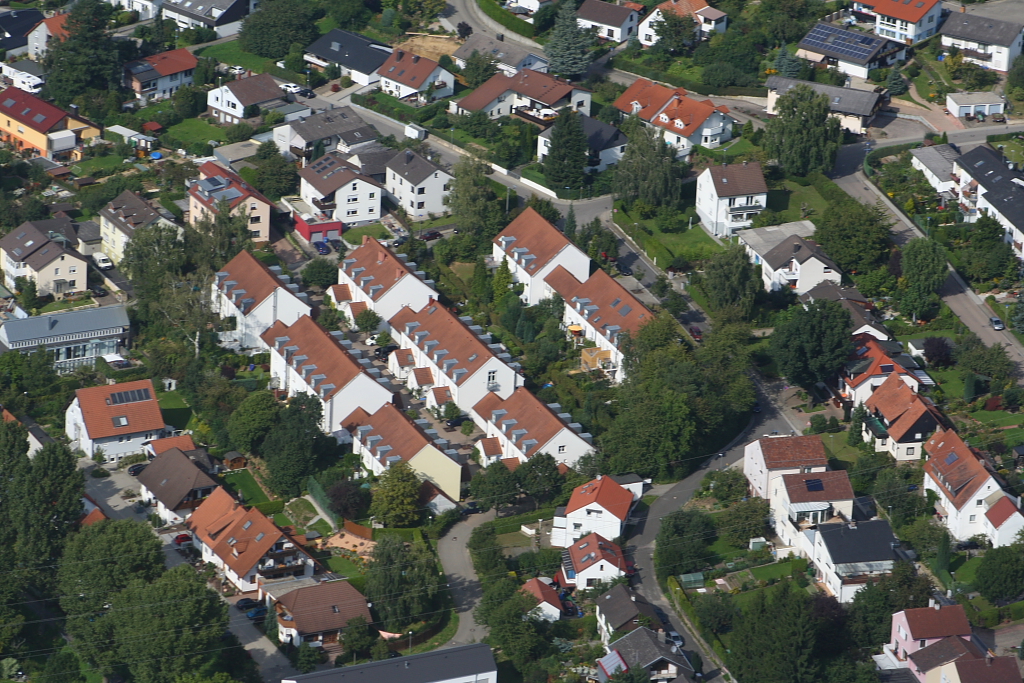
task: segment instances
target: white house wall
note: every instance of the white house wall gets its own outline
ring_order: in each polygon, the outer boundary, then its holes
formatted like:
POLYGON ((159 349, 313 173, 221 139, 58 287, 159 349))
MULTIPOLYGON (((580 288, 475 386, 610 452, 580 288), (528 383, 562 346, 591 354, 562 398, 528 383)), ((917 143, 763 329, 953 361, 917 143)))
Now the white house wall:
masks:
POLYGON ((242 348, 257 353, 270 350, 268 345, 259 337, 278 320, 291 327, 301 316, 310 314, 310 307, 283 287, 276 287, 273 293, 256 306, 247 314, 242 313, 227 296, 214 284, 212 293, 213 311, 223 318, 234 317, 236 325, 234 331, 220 333, 221 342, 235 342, 242 348))

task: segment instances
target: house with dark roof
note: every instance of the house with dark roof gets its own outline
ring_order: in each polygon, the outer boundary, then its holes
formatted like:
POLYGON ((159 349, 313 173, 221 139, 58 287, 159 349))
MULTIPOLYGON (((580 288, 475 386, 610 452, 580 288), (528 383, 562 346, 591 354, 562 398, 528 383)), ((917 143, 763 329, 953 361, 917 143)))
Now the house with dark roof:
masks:
POLYGON ((625 5, 619 5, 598 0, 585 0, 577 10, 577 23, 580 28, 593 31, 597 38, 620 44, 636 34, 639 17, 639 13, 634 9, 625 5))
POLYGON ((886 37, 907 45, 911 45, 934 35, 942 24, 943 10, 941 0, 858 0, 853 3, 852 10, 859 20, 864 18, 875 23, 874 34, 886 37))
POLYGON ((454 92, 454 74, 441 67, 436 61, 396 48, 378 70, 380 88, 384 92, 400 99, 413 98, 421 104, 451 96, 454 92))
POLYGON ((973 632, 963 606, 959 604, 943 605, 930 598, 928 607, 906 609, 892 615, 890 640, 883 645, 883 654, 897 668, 908 668, 910 655, 948 637, 958 637, 971 642, 973 632))
POLYGON ((524 285, 520 297, 527 306, 533 306, 553 295, 555 291, 545 280, 557 267, 564 267, 576 281, 584 281, 589 277, 591 261, 588 255, 581 250, 557 228, 546 220, 533 207, 528 207, 492 240, 491 262, 496 266, 505 260, 513 277, 513 282, 524 285))
POLYGON ((544 73, 548 71, 548 61, 542 50, 532 50, 516 43, 482 33, 474 32, 466 40, 452 55, 454 62, 460 69, 465 67, 468 58, 477 53, 487 56, 494 60, 495 66, 507 76, 512 76, 525 68, 544 73))
POLYGON ((177 227, 173 220, 165 217, 137 194, 129 190, 125 190, 105 206, 99 213, 102 245, 102 251, 117 265, 123 259, 126 247, 133 237, 137 229, 155 225, 161 225, 173 228, 177 227))
POLYGON ((1020 683, 1021 675, 1016 657, 1008 655, 996 657, 989 655, 982 659, 976 659, 960 658, 953 662, 943 665, 939 680, 957 680, 961 683, 1020 683))
POLYGON ((393 155, 386 165, 385 188, 389 197, 399 206, 403 207, 410 218, 415 221, 428 219, 432 216, 446 213, 448 209, 443 201, 449 192, 453 175, 433 162, 410 149, 393 155))
POLYGON ((598 623, 598 630, 603 644, 608 645, 614 633, 627 633, 642 628, 649 628, 659 633, 664 633, 664 626, 654 606, 643 596, 628 586, 620 584, 613 587, 595 600, 595 612, 598 623))
POLYGON ((929 183, 937 193, 951 193, 957 185, 954 173, 954 163, 960 155, 957 149, 948 144, 941 144, 922 147, 910 150, 912 167, 922 172, 929 183))
POLYGON ((355 166, 344 161, 344 153, 333 151, 326 154, 299 171, 300 183, 300 196, 303 202, 316 208, 328 218, 342 221, 348 225, 359 225, 380 220, 383 189, 374 179, 362 175, 355 166))
POLYGON ((373 145, 377 139, 377 131, 363 120, 351 107, 344 106, 326 110, 314 115, 281 124, 273 129, 273 139, 280 152, 290 159, 302 159, 307 162, 317 145, 321 145, 325 151, 338 150, 347 153, 351 153, 373 145))
POLYGON ((638 38, 643 45, 649 47, 657 43, 659 39, 656 29, 656 24, 664 21, 663 17, 669 13, 691 18, 694 23, 694 40, 706 40, 716 33, 723 33, 728 27, 728 17, 726 13, 707 4, 706 0, 668 0, 658 5, 639 23, 638 38))
POLYGON ((771 491, 775 488, 774 479, 789 474, 814 474, 826 472, 828 468, 828 463, 821 438, 813 436, 791 436, 765 437, 749 443, 745 446, 743 469, 753 495, 769 500, 771 491))
POLYGON ((715 105, 710 99, 698 100, 691 98, 683 88, 671 88, 640 77, 615 101, 614 106, 626 117, 636 114, 648 128, 654 129, 662 139, 676 150, 678 156, 687 157, 696 144, 710 149, 717 147, 732 138, 732 127, 737 121, 730 116, 728 107, 724 105, 715 105))
POLYGON ((670 641, 665 636, 646 627, 639 627, 613 642, 606 644, 609 654, 597 661, 598 683, 607 683, 615 674, 627 671, 646 670, 652 683, 668 683, 672 681, 691 679, 695 673, 687 654, 670 641))
POLYGON ((165 99, 182 87, 193 83, 193 72, 198 62, 194 54, 186 48, 179 48, 140 59, 125 64, 124 84, 134 91, 142 106, 153 100, 165 99))
MULTIPOLYGON (((906 59, 906 45, 901 41, 890 40, 882 35, 873 35, 824 22, 818 22, 798 44, 795 56, 825 67, 830 67, 851 76, 866 78, 871 69, 888 67, 897 61, 906 59)), ((896 3, 900 0, 878 0, 879 4, 884 3, 888 6, 896 3)), ((938 0, 927 0, 939 6, 938 0)), ((924 0, 912 0, 919 3, 924 0)))
POLYGON ((864 588, 869 581, 877 581, 891 572, 897 560, 906 558, 898 552, 899 542, 887 520, 873 519, 868 521, 819 524, 815 530, 807 532, 807 542, 811 549, 810 559, 816 570, 816 574, 828 593, 842 603, 849 603, 855 594, 864 588))
POLYGON ((916 393, 911 387, 900 379, 898 374, 894 373, 889 375, 864 403, 870 416, 864 422, 862 435, 865 441, 873 444, 876 452, 887 452, 898 462, 921 460, 924 456, 923 445, 935 430, 944 427, 945 419, 929 398, 916 393))
MULTIPOLYGON (((609 166, 617 163, 622 157, 628 144, 628 137, 615 126, 585 115, 581 120, 584 134, 587 140, 588 155, 585 170, 593 172, 599 172, 605 170, 609 166)), ((537 143, 537 153, 538 161, 543 161, 550 151, 553 132, 553 127, 549 127, 538 136, 537 143)))
POLYGON ((152 381, 146 379, 137 381, 79 389, 66 411, 65 432, 73 447, 81 449, 89 458, 94 457, 98 449, 103 451, 106 463, 116 463, 127 455, 143 453, 148 442, 166 436, 174 429, 165 424, 152 381))
POLYGON ((853 520, 855 496, 846 471, 840 470, 808 473, 787 474, 773 478, 769 497, 772 521, 776 533, 784 545, 797 549, 799 554, 810 557, 811 551, 806 533, 824 523, 840 523, 853 520))
POLYGON ((564 612, 558 592, 552 585, 551 579, 545 578, 533 578, 526 581, 520 590, 536 599, 537 607, 531 611, 530 615, 550 622, 559 620, 564 612))
POLYGON ((279 639, 283 642, 297 646, 304 642, 321 646, 339 643, 339 637, 352 620, 361 617, 369 624, 373 620, 365 597, 346 580, 327 580, 296 588, 278 595, 272 609, 272 616, 277 619, 279 639))
POLYGON ((202 220, 212 220, 225 207, 233 216, 245 216, 250 237, 254 242, 263 243, 269 240, 271 212, 276 206, 236 173, 212 161, 207 161, 199 167, 199 180, 192 180, 188 190, 189 206, 189 223, 194 226, 202 220))
POLYGON ((888 340, 890 336, 889 332, 878 319, 875 313, 874 304, 854 287, 843 287, 830 280, 824 280, 798 297, 805 308, 817 301, 821 300, 838 302, 850 315, 851 319, 850 335, 854 336, 864 334, 869 334, 879 340, 888 340))
POLYGON ((33 29, 44 20, 44 14, 37 9, 16 9, 0 13, 0 51, 5 52, 7 57, 19 56, 28 53, 29 35, 33 29))
POLYGON ((17 279, 23 277, 34 282, 39 296, 53 296, 60 298, 66 293, 85 289, 87 285, 87 264, 85 258, 73 248, 73 243, 62 234, 53 230, 50 224, 60 222, 70 225, 71 221, 66 219, 62 221, 49 220, 24 223, 0 238, 0 258, 3 266, 5 286, 12 291, 17 290, 17 279))
POLYGON ((67 112, 21 89, 10 87, 0 92, 0 142, 8 143, 14 151, 30 156, 41 156, 50 161, 58 161, 80 157, 80 151, 83 141, 99 136, 100 128, 78 115, 76 106, 72 105, 72 112, 67 112))
POLYGON ((304 55, 305 61, 315 68, 322 70, 333 63, 341 69, 341 75, 351 77, 354 82, 364 86, 380 81, 380 76, 377 72, 393 51, 392 47, 372 40, 360 34, 334 28, 307 47, 304 55))
POLYGON ((180 31, 196 27, 214 30, 218 38, 225 38, 236 34, 240 31, 243 19, 257 9, 258 0, 163 0, 161 7, 163 18, 175 21, 180 31))
MULTIPOLYGON (((945 681, 952 680, 960 680, 959 677, 952 679, 941 674, 955 672, 957 663, 969 661, 987 661, 988 655, 984 650, 969 639, 958 636, 949 636, 934 643, 909 655, 909 669, 919 683, 926 683, 930 680, 945 681)), ((985 678, 986 683, 995 679, 985 678)))
POLYGON ((247 118, 246 109, 252 107, 265 109, 281 101, 284 95, 277 82, 270 74, 264 73, 240 78, 223 84, 209 91, 207 98, 207 113, 220 123, 227 124, 239 123, 247 118))
POLYGON ((955 159, 953 173, 958 186, 954 189, 966 222, 974 222, 985 213, 996 219, 1003 227, 1017 257, 1024 258, 1024 173, 1007 167, 1001 153, 983 144, 955 159))
POLYGON ((768 92, 768 103, 765 112, 772 116, 777 115, 776 106, 779 97, 787 93, 793 88, 799 85, 807 86, 817 93, 828 97, 831 116, 839 121, 842 128, 858 135, 865 133, 879 110, 887 100, 883 94, 872 90, 863 90, 772 75, 767 78, 766 85, 768 92))
POLYGON ((756 162, 743 162, 739 164, 711 165, 697 177, 696 210, 702 221, 717 237, 729 237, 741 228, 749 227, 756 216, 766 208, 768 190, 760 164, 756 162))
POLYGON ((220 485, 212 478, 179 448, 170 448, 157 455, 138 476, 140 487, 140 497, 153 508, 167 526, 180 523, 220 485))
POLYGON ((560 586, 574 586, 580 588, 593 588, 615 579, 632 573, 632 563, 626 559, 622 549, 614 543, 595 533, 584 537, 562 552, 562 565, 557 576, 557 581, 560 586))
POLYGON ((785 239, 766 254, 761 264, 762 280, 766 291, 777 291, 783 289, 789 289, 799 295, 824 282, 840 284, 842 274, 836 265, 816 242, 797 236, 793 236, 785 239))
POLYGON ((436 650, 424 653, 362 664, 324 670, 302 675, 293 675, 283 678, 281 683, 354 683, 372 678, 389 683, 495 683, 497 679, 497 667, 490 646, 481 643, 436 650))
POLYGON ((501 73, 497 73, 461 100, 451 100, 448 112, 457 115, 467 115, 477 111, 484 111, 491 118, 515 115, 526 117, 531 121, 546 125, 553 123, 558 111, 569 106, 575 111, 590 116, 591 91, 548 74, 526 69, 511 76, 501 73))
POLYGON ((941 45, 946 48, 957 47, 964 60, 1003 73, 1007 72, 1014 61, 1021 53, 1024 40, 1024 21, 1010 21, 991 18, 974 13, 959 13, 953 12, 944 22, 941 29, 941 45))
POLYGON ((596 479, 575 488, 566 506, 556 509, 551 532, 551 547, 568 547, 585 535, 596 533, 608 538, 617 538, 621 535, 634 501, 634 495, 611 477, 598 475, 596 479))
POLYGON ((382 184, 386 184, 386 165, 397 152, 392 149, 386 148, 377 141, 346 156, 345 160, 356 167, 362 174, 372 178, 382 184))

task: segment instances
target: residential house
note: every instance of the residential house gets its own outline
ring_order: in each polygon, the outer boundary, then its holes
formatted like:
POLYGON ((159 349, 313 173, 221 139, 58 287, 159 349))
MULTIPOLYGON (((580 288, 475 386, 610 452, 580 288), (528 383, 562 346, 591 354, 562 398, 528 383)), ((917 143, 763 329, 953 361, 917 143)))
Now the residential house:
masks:
POLYGON ((889 375, 864 403, 870 417, 864 421, 862 436, 867 443, 873 444, 876 452, 888 452, 898 462, 921 460, 924 455, 923 444, 934 431, 944 426, 942 414, 929 399, 914 392, 897 374, 889 375))
POLYGON ((918 148, 910 150, 912 167, 922 172, 929 183, 937 193, 952 193, 957 186, 954 173, 954 163, 960 155, 956 149, 948 144, 942 144, 918 148))
POLYGON ((876 34, 910 45, 917 43, 935 34, 942 22, 942 4, 940 0, 915 0, 911 2, 899 2, 895 0, 856 0, 852 7, 853 13, 874 21, 876 34))
POLYGON ((81 499, 83 506, 83 515, 79 521, 80 528, 94 525, 102 521, 106 521, 110 519, 99 504, 91 497, 87 494, 83 494, 81 499))
POLYGON ((66 22, 69 14, 63 12, 41 20, 36 23, 28 34, 27 57, 35 61, 41 61, 49 49, 51 41, 56 40, 61 41, 67 37, 66 22))
POLYGON ((618 584, 595 600, 595 612, 598 624, 598 630, 602 643, 607 647, 615 633, 627 633, 642 628, 651 628, 662 634, 664 627, 655 607, 643 596, 626 585, 618 584))
POLYGON ((377 139, 377 132, 349 107, 345 106, 327 110, 311 116, 277 126, 273 130, 273 139, 280 152, 290 160, 298 158, 303 160, 303 166, 307 163, 318 144, 326 151, 336 149, 349 153, 373 145, 377 139))
POLYGON ((559 230, 545 219, 533 207, 528 207, 492 240, 492 262, 499 264, 505 260, 515 282, 523 285, 522 301, 528 306, 533 306, 554 295, 556 291, 544 280, 557 268, 561 266, 577 281, 585 281, 589 276, 591 263, 588 255, 581 250, 559 230))
POLYGON ((146 451, 150 458, 154 458, 164 452, 172 448, 176 448, 186 453, 198 449, 189 433, 176 436, 168 437, 153 440, 146 445, 146 451))
POLYGON ((826 587, 826 592, 834 597, 841 603, 847 603, 871 581, 877 581, 891 572, 897 560, 906 558, 897 554, 899 542, 887 520, 874 519, 868 521, 819 524, 809 541, 813 550, 810 558, 820 582, 826 587))
POLYGON ((867 402, 870 396, 886 379, 889 375, 894 373, 916 393, 920 391, 921 386, 934 386, 934 382, 912 357, 903 352, 900 342, 881 341, 869 334, 860 334, 853 337, 854 349, 840 376, 839 383, 840 398, 852 406, 867 402))
POLYGON ((993 547, 1004 547, 1016 543, 1020 533, 1024 528, 1024 516, 1014 498, 1010 496, 1003 496, 985 511, 985 533, 993 547))
POLYGON ((38 424, 31 420, 29 420, 32 424, 26 425, 7 409, 0 406, 0 421, 5 422, 16 422, 24 428, 24 433, 26 438, 28 449, 26 455, 30 458, 34 456, 43 446, 54 441, 38 424))
MULTIPOLYGON (((983 649, 970 640, 959 636, 950 636, 909 655, 909 669, 918 683, 927 683, 931 681, 961 681, 956 671, 956 664, 967 661, 988 661, 988 655, 983 649), (948 674, 954 674, 956 678, 950 678, 948 674)), ((993 683, 994 678, 985 677, 978 680, 986 683, 993 683)), ((1019 669, 1016 677, 1020 679, 1019 669)))
POLYGON ((392 47, 372 40, 362 35, 338 29, 332 29, 307 47, 304 56, 306 62, 321 70, 332 64, 336 65, 340 68, 342 76, 349 76, 354 82, 364 86, 380 81, 380 76, 377 72, 393 51, 392 47))
POLYGON ((807 86, 819 94, 825 95, 829 99, 830 116, 839 120, 842 128, 856 135, 861 135, 866 133, 878 111, 886 101, 884 94, 871 90, 863 90, 795 79, 773 75, 768 77, 766 84, 768 91, 768 103, 765 112, 772 116, 777 114, 776 105, 779 97, 786 94, 793 88, 799 85, 807 86))
POLYGON ((451 96, 454 92, 454 75, 442 67, 435 61, 406 51, 401 48, 392 52, 378 70, 379 86, 383 92, 399 99, 414 97, 420 103, 426 103, 451 96))
POLYGON ((8 143, 14 151, 27 156, 41 156, 51 161, 59 161, 76 158, 83 142, 100 135, 99 128, 78 115, 76 105, 71 105, 72 113, 67 112, 23 90, 13 87, 0 91, 0 142, 8 143))
POLYGON ((212 161, 208 161, 199 166, 199 181, 193 181, 188 190, 189 200, 189 222, 194 226, 202 220, 213 220, 225 202, 232 216, 243 215, 247 217, 250 238, 257 243, 269 242, 270 221, 271 214, 274 204, 234 172, 223 167, 212 161))
POLYGON ((966 222, 975 222, 980 215, 988 215, 994 218, 1003 226, 1006 233, 1005 239, 1011 244, 1017 257, 1024 258, 1024 172, 1007 168, 1001 153, 983 144, 955 159, 953 171, 957 185, 954 192, 959 198, 960 209, 966 222))
POLYGON ((0 74, 11 80, 13 87, 17 88, 31 94, 38 94, 45 82, 46 76, 46 70, 43 65, 38 62, 25 59, 17 62, 0 64, 0 74))
POLYGON ((199 4, 199 0, 162 0, 162 15, 165 20, 174 20, 180 30, 192 28, 206 28, 214 31, 219 39, 235 35, 240 31, 243 19, 258 8, 258 0, 206 0, 199 4))
POLYGON ((122 8, 125 11, 132 11, 137 12, 139 21, 143 21, 157 18, 162 6, 163 0, 108 0, 111 5, 122 8))
MULTIPOLYGON (((426 396, 426 407, 442 406, 448 401, 452 401, 464 411, 468 411, 493 393, 499 401, 508 398, 521 383, 518 364, 511 361, 511 356, 498 344, 493 344, 482 328, 473 324, 471 318, 460 318, 432 298, 422 308, 404 307, 389 320, 392 337, 400 349, 408 349, 413 353, 416 368, 429 368, 435 383, 426 396)), ((389 359, 389 369, 394 370, 389 359)))
POLYGON ((129 62, 125 66, 124 85, 134 91, 142 106, 153 100, 165 99, 173 95, 179 88, 193 84, 193 73, 199 60, 188 48, 180 48, 129 62))
POLYGON ((531 616, 550 622, 558 621, 561 617, 563 612, 562 605, 558 592, 551 584, 551 579, 543 578, 531 578, 523 584, 520 591, 533 597, 537 600, 537 607, 530 612, 531 616))
POLYGON ((805 237, 812 237, 817 227, 810 220, 801 220, 778 225, 747 229, 740 231, 737 235, 740 244, 744 246, 749 259, 755 265, 762 265, 767 254, 784 241, 794 236, 805 237))
POLYGON ((45 19, 42 12, 36 9, 17 9, 0 13, 0 53, 5 54, 8 58, 26 54, 29 49, 29 35, 37 25, 45 19))
POLYGON ((645 627, 639 627, 606 646, 610 653, 597 661, 598 683, 605 683, 618 672, 646 670, 652 683, 667 683, 678 680, 685 681, 694 678, 694 669, 686 654, 663 636, 645 627))
MULTIPOLYGON (((596 173, 606 170, 609 166, 618 163, 624 154, 628 141, 627 136, 614 126, 594 118, 584 116, 581 120, 584 134, 587 140, 588 156, 585 170, 596 173)), ((553 132, 553 127, 549 127, 540 134, 537 139, 537 160, 543 162, 550 151, 553 132)))
POLYGON ((881 341, 889 340, 890 335, 887 329, 880 323, 875 314, 873 303, 869 300, 854 287, 841 287, 831 280, 824 280, 798 297, 806 307, 818 300, 836 301, 850 314, 851 320, 850 335, 854 336, 868 334, 881 341))
POLYGON ((358 408, 341 421, 346 435, 342 441, 352 443, 352 452, 361 458, 362 467, 367 475, 380 476, 395 463, 404 462, 422 479, 431 483, 452 500, 459 500, 462 467, 457 460, 457 452, 433 430, 423 431, 391 403, 384 403, 373 414, 362 408, 358 408))
POLYGON ((656 24, 662 22, 665 14, 670 13, 692 18, 694 22, 695 40, 707 40, 715 33, 722 33, 727 29, 728 23, 727 14, 718 9, 709 6, 705 0, 668 0, 655 7, 640 23, 638 33, 639 40, 647 48, 658 42, 659 38, 656 29, 656 24))
POLYGON ((166 525, 181 524, 220 484, 201 468, 181 450, 177 448, 171 448, 156 456, 138 476, 140 487, 140 497, 145 503, 155 508, 155 512, 166 525))
POLYGON ((615 384, 625 379, 624 354, 621 346, 624 331, 635 336, 643 325, 653 319, 654 314, 616 280, 599 268, 586 281, 581 282, 563 266, 558 265, 544 281, 564 299, 563 327, 576 346, 584 346, 588 340, 597 344, 591 353, 584 353, 581 362, 582 369, 603 371, 615 384))
POLYGON ((972 629, 962 604, 943 605, 931 598, 928 607, 906 609, 892 615, 890 641, 883 645, 883 653, 899 668, 908 668, 910 655, 949 637, 959 637, 967 641, 972 639, 972 629))
POLYGON ((953 13, 944 22, 941 29, 941 45, 946 48, 957 47, 964 60, 1003 73, 1007 72, 1017 56, 1021 54, 1024 43, 1024 22, 995 19, 976 14, 953 13))
POLYGON ((632 564, 626 560, 620 547, 595 533, 585 537, 562 552, 562 566, 559 571, 557 579, 560 586, 574 586, 580 588, 594 588, 620 577, 632 573, 632 564))
POLYGON ((278 636, 282 643, 289 643, 296 646, 304 642, 314 646, 321 646, 339 643, 339 637, 353 619, 362 618, 366 624, 373 621, 366 598, 347 580, 325 580, 284 592, 282 588, 296 581, 285 582, 280 589, 272 583, 270 590, 275 601, 272 611, 273 617, 277 619, 278 636))
POLYGON ((202 561, 213 565, 223 573, 225 578, 241 592, 245 593, 257 590, 260 580, 289 576, 306 577, 313 575, 316 563, 303 547, 288 536, 255 507, 247 508, 238 503, 224 487, 219 487, 201 503, 184 523, 193 533, 193 545, 199 549, 202 561))
POLYGON ((325 433, 333 434, 344 428, 344 420, 359 408, 373 414, 383 405, 393 400, 393 390, 377 369, 357 351, 350 350, 351 343, 346 340, 341 332, 329 333, 306 314, 290 325, 277 320, 260 336, 270 348, 272 381, 277 389, 292 397, 300 393, 316 396, 321 403, 323 411, 322 426, 325 433))
POLYGON ((685 88, 672 89, 640 77, 613 104, 624 116, 637 115, 648 128, 654 129, 681 157, 687 157, 695 145, 713 149, 732 138, 732 127, 737 121, 730 116, 728 106, 716 105, 710 100, 698 101, 687 96, 685 88))
POLYGON ((798 236, 793 236, 785 239, 766 254, 761 264, 761 274, 765 290, 770 292, 788 288, 800 296, 823 282, 831 282, 837 285, 841 282, 841 272, 832 260, 828 257, 817 243, 798 236))
MULTIPOLYGON (((982 657, 976 656, 975 650, 962 656, 956 654, 934 657, 927 657, 920 652, 914 660, 915 668, 914 673, 921 679, 919 672, 924 673, 924 680, 955 681, 959 683, 1020 683, 1021 675, 1016 657, 1011 655, 995 657, 989 652, 984 652, 982 657), (927 665, 935 661, 943 661, 939 666, 926 670, 927 665)), ((935 644, 934 648, 939 650, 939 644, 935 644)))
POLYGON ((66 410, 65 432, 73 447, 82 450, 87 457, 94 458, 98 450, 102 450, 105 463, 116 463, 125 456, 143 453, 147 442, 166 436, 173 428, 166 426, 151 379, 78 389, 73 400, 66 410))
POLYGON ((213 149, 213 160, 223 167, 238 172, 242 169, 253 165, 249 160, 256 156, 261 142, 251 138, 239 142, 220 145, 213 149))
POLYGON ((300 181, 300 195, 303 201, 317 208, 329 218, 341 220, 350 226, 379 221, 381 212, 382 188, 375 180, 360 174, 356 168, 344 161, 342 153, 333 150, 299 171, 300 181))
POLYGON ((639 15, 636 10, 626 5, 619 5, 598 0, 585 0, 577 10, 577 23, 583 30, 592 30, 598 38, 617 43, 624 42, 636 33, 639 15))
POLYGON ((338 271, 338 285, 332 286, 324 296, 329 301, 353 323, 357 315, 368 308, 374 311, 382 320, 380 329, 389 329, 390 321, 405 307, 413 311, 422 310, 437 294, 433 281, 426 279, 425 273, 417 269, 417 263, 408 261, 404 254, 397 254, 368 235, 364 235, 362 244, 351 251, 340 261, 338 271))
MULTIPOLYGON (((797 45, 796 57, 805 59, 824 68, 831 67, 842 73, 859 78, 866 78, 872 69, 889 67, 897 61, 906 59, 906 46, 902 43, 819 21, 797 45)), ((895 5, 893 0, 879 0, 895 5)))
POLYGON ((617 538, 621 536, 634 501, 633 493, 620 485, 611 477, 598 475, 596 479, 575 488, 566 506, 556 509, 551 532, 551 547, 568 547, 583 537, 593 532, 608 538, 617 538))
POLYGON ((328 669, 302 675, 288 675, 280 683, 351 683, 356 680, 367 680, 371 678, 379 678, 390 683, 494 683, 497 679, 497 666, 490 646, 483 643, 467 645, 430 651, 425 653, 405 656, 398 660, 390 659, 339 668, 328 669))
POLYGON ((176 228, 175 223, 152 208, 152 206, 137 194, 129 190, 125 190, 102 209, 99 213, 102 244, 102 250, 115 264, 119 264, 124 257, 126 247, 133 237, 136 229, 159 225, 176 228))
POLYGON ((517 114, 527 119, 546 125, 555 119, 559 110, 568 107, 585 115, 590 115, 591 91, 545 73, 527 69, 510 76, 503 73, 497 73, 467 96, 449 103, 449 112, 458 115, 465 115, 482 110, 491 118, 517 114))
POLYGON ((461 46, 451 55, 455 63, 460 69, 465 67, 467 59, 472 56, 475 52, 490 57, 494 62, 496 67, 507 76, 513 76, 520 71, 528 69, 544 73, 548 71, 548 60, 542 50, 534 51, 517 43, 508 42, 501 38, 482 33, 475 33, 469 36, 461 46))
POLYGON ((979 456, 952 430, 939 429, 924 445, 928 458, 924 465, 924 489, 939 495, 935 507, 937 516, 953 538, 959 541, 965 541, 976 535, 987 534, 993 525, 987 521, 986 513, 1007 495, 994 475, 979 456))
POLYGON ((768 190, 760 164, 756 162, 745 162, 741 164, 708 166, 697 178, 696 209, 703 223, 718 237, 731 237, 741 228, 749 227, 756 216, 766 208, 768 190))
POLYGON ((61 375, 83 366, 92 367, 97 357, 117 352, 127 347, 130 330, 129 320, 124 305, 116 305, 97 308, 81 309, 46 315, 7 320, 0 328, 0 352, 16 350, 24 354, 32 353, 42 345, 51 356, 54 368, 61 375))
POLYGON ((826 472, 828 468, 828 463, 821 438, 815 435, 808 436, 767 437, 748 443, 744 450, 743 472, 748 481, 752 494, 763 499, 770 499, 770 494, 775 488, 774 479, 789 474, 814 474, 826 472))
POLYGON ((806 531, 824 523, 852 521, 854 509, 854 493, 846 470, 781 475, 774 478, 769 499, 773 526, 783 546, 796 548, 800 555, 809 557, 811 552, 806 531))
POLYGON ((216 275, 211 287, 212 311, 221 317, 223 330, 219 336, 221 343, 246 352, 262 352, 269 349, 260 336, 269 327, 277 322, 292 326, 299 318, 310 315, 310 309, 305 292, 298 292, 298 286, 290 282, 290 277, 283 275, 280 266, 268 266, 244 249, 224 266, 216 275))
POLYGON ((455 177, 433 162, 410 150, 405 150, 404 153, 395 154, 386 165, 386 190, 389 197, 399 206, 403 208, 411 219, 415 221, 427 219, 434 215, 447 213, 448 209, 444 202, 450 190, 450 183, 455 177))
POLYGON ((362 174, 372 178, 382 185, 386 184, 386 165, 398 152, 392 149, 387 148, 376 141, 370 145, 354 152, 345 157, 345 161, 355 166, 362 174))
POLYGON ((241 122, 248 118, 246 111, 249 107, 263 109, 282 100, 284 94, 277 82, 269 73, 249 76, 225 83, 207 93, 207 112, 216 121, 223 124, 233 124, 241 122))
POLYGON ((583 432, 582 425, 572 422, 571 414, 559 412, 562 407, 558 404, 545 404, 522 385, 507 398, 502 398, 498 392, 489 392, 470 410, 470 415, 479 427, 483 429, 487 438, 497 438, 501 447, 501 458, 525 462, 536 453, 546 453, 552 456, 556 462, 572 467, 580 458, 593 450, 591 434, 583 432))
POLYGON ((953 116, 966 118, 978 115, 981 117, 1004 113, 1007 106, 1005 99, 998 95, 991 92, 980 91, 982 92, 964 92, 946 93, 946 108, 953 116))
POLYGON ((58 233, 40 230, 48 221, 23 223, 0 239, 0 256, 2 260, 5 286, 13 291, 18 290, 17 279, 22 277, 35 283, 38 296, 60 297, 69 292, 82 290, 87 287, 87 262, 75 249, 64 246, 67 242, 58 233))

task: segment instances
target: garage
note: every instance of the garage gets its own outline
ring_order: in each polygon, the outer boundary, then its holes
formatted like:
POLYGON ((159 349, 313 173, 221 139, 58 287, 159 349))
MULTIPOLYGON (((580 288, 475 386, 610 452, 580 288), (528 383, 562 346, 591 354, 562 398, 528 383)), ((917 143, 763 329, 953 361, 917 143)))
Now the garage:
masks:
POLYGON ((337 229, 327 230, 327 238, 328 240, 340 238, 340 230, 337 229))
POLYGON ((964 93, 949 93, 946 98, 946 109, 959 118, 972 117, 979 115, 988 116, 1004 113, 1005 101, 999 96, 989 92, 968 92, 964 93))

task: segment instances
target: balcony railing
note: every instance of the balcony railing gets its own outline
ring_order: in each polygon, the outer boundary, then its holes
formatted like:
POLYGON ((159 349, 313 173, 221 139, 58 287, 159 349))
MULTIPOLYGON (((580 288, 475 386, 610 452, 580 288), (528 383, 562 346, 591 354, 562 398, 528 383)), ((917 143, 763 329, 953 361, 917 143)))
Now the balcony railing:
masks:
POLYGON ((314 198, 313 203, 316 207, 322 210, 331 210, 336 208, 336 202, 333 200, 326 200, 322 199, 314 198))
POLYGON ((752 211, 760 211, 764 210, 764 206, 758 203, 753 203, 755 204, 736 205, 728 207, 729 213, 744 213, 752 211))

